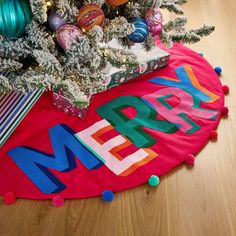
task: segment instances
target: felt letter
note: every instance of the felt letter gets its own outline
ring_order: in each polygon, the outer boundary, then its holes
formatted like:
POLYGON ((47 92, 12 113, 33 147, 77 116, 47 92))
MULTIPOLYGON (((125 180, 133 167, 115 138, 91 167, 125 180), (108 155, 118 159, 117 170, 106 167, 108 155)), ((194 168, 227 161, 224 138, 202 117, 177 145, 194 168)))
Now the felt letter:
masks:
POLYGON ((111 130, 114 129, 110 123, 104 119, 103 119, 84 130, 76 134, 75 137, 96 155, 99 159, 103 161, 106 166, 113 172, 117 175, 126 176, 130 174, 138 168, 144 165, 152 160, 158 156, 155 152, 150 149, 146 148, 142 149, 139 149, 133 153, 125 157, 120 156, 118 152, 123 149, 133 144, 125 137, 121 135, 117 135, 116 137, 111 138, 105 142, 101 138, 102 135, 111 130))
POLYGON ((159 77, 149 80, 150 82, 167 86, 172 87, 180 88, 188 92, 192 95, 196 97, 201 101, 206 103, 212 103, 219 99, 219 96, 209 91, 205 88, 199 84, 198 80, 192 70, 191 66, 188 65, 184 67, 182 66, 175 69, 176 74, 178 78, 178 79, 162 76, 164 77, 159 77))
POLYGON ((215 119, 218 113, 217 111, 199 108, 199 103, 194 103, 194 99, 190 94, 183 90, 176 88, 167 88, 158 91, 152 94, 149 94, 142 97, 145 100, 158 111, 160 115, 164 117, 167 120, 176 124, 182 132, 187 133, 194 133, 201 128, 196 123, 185 115, 193 116, 205 119, 215 119), (172 106, 164 100, 172 96, 176 96, 180 99, 180 103, 176 107, 172 107, 172 106))
POLYGON ((133 142, 138 148, 145 147, 149 147, 156 143, 156 139, 142 129, 145 127, 167 133, 172 133, 179 129, 172 123, 168 121, 162 120, 157 120, 157 112, 143 102, 141 98, 133 96, 121 96, 103 105, 96 110, 101 117, 109 121, 113 125, 115 129, 121 133, 133 142), (121 110, 128 107, 132 107, 136 109, 137 113, 136 117, 129 119, 121 110))
POLYGON ((48 168, 56 170, 60 172, 67 172, 75 168, 76 164, 74 159, 74 155, 89 169, 95 169, 104 164, 98 159, 89 151, 82 145, 78 141, 71 132, 68 127, 60 125, 56 125, 49 130, 51 143, 54 151, 54 156, 47 154, 41 152, 27 147, 17 147, 9 151, 8 153, 21 170, 25 173, 28 177, 42 192, 47 194, 60 192, 66 188, 64 184, 59 181, 48 169, 48 168))

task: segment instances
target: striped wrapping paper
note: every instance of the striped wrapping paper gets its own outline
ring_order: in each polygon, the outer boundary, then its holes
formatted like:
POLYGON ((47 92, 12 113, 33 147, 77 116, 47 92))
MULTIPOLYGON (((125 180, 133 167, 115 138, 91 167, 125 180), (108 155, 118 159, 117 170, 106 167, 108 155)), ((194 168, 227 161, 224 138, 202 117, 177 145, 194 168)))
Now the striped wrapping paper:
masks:
POLYGON ((2 146, 25 116, 36 102, 43 92, 42 90, 38 90, 31 92, 28 94, 23 94, 18 92, 12 91, 9 93, 0 95, 0 147, 2 146))

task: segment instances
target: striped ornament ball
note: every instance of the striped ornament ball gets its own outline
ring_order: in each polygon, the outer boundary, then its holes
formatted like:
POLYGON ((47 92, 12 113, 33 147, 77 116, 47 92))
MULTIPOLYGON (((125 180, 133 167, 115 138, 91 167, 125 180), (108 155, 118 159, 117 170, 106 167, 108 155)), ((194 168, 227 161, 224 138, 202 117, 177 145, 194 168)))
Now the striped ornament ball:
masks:
POLYGON ((129 22, 132 23, 133 23, 135 27, 135 31, 131 34, 128 37, 129 40, 134 43, 140 43, 144 42, 147 37, 149 32, 149 28, 147 24, 144 19, 140 18, 134 18, 129 22))
POLYGON ((125 4, 129 1, 127 0, 106 0, 107 3, 112 6, 120 6, 125 4))
POLYGON ((96 25, 103 27, 105 22, 105 16, 103 11, 98 5, 94 4, 86 4, 80 9, 79 14, 77 17, 77 22, 78 26, 82 29, 83 32, 87 32, 91 29, 96 25))

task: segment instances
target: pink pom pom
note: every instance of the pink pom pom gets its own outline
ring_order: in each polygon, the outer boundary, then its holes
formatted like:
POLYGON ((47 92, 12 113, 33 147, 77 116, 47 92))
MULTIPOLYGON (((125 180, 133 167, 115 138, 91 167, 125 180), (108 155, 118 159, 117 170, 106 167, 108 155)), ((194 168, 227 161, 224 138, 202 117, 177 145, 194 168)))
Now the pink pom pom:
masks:
POLYGON ((53 196, 52 202, 53 206, 58 207, 65 205, 64 204, 64 198, 59 195, 58 195, 54 197, 53 196))
POLYGON ((187 165, 194 166, 195 162, 195 156, 192 154, 188 154, 186 157, 185 162, 187 165))
POLYGON ((218 134, 216 130, 211 130, 210 135, 210 139, 213 140, 217 140, 218 138, 218 134))
POLYGON ((14 203, 16 200, 15 194, 13 192, 9 192, 5 194, 4 197, 4 202, 6 205, 10 205, 14 203))
POLYGON ((221 110, 221 115, 224 116, 228 116, 229 111, 228 107, 223 107, 222 112, 221 110))
POLYGON ((229 94, 229 87, 227 85, 223 85, 225 86, 222 86, 222 91, 223 89, 224 94, 229 94))

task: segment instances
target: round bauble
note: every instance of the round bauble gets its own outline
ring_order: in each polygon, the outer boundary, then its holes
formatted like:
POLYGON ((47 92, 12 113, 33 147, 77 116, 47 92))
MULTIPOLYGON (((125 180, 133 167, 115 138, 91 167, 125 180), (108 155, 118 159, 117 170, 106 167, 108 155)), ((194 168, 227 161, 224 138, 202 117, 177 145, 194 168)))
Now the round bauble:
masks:
POLYGON ((125 4, 129 1, 127 0, 106 0, 107 4, 108 4, 112 6, 120 6, 125 4))
POLYGON ((21 36, 25 31, 25 29, 26 25, 30 23, 31 15, 31 11, 27 0, 0 0, 0 35, 10 38, 16 38, 21 36))
POLYGON ((82 29, 83 32, 87 32, 91 29, 96 25, 103 27, 104 25, 105 20, 105 16, 103 11, 98 5, 94 4, 86 4, 80 9, 79 14, 77 18, 77 22, 78 26, 82 29))
POLYGON ((65 24, 67 25, 62 26, 57 30, 56 34, 56 38, 58 43, 63 49, 68 50, 69 50, 74 40, 75 40, 81 36, 83 35, 83 34, 79 28, 73 25, 65 24))
POLYGON ((54 31, 55 31, 62 26, 66 24, 66 20, 62 17, 56 12, 55 11, 51 11, 48 18, 48 24, 51 30, 52 29, 54 31))
POLYGON ((127 37, 132 42, 136 43, 140 43, 144 42, 148 35, 149 31, 148 25, 146 23, 144 19, 140 18, 133 18, 130 23, 134 23, 135 29, 135 31, 127 37))
POLYGON ((162 29, 163 25, 162 23, 163 21, 163 17, 160 9, 158 8, 149 8, 146 13, 145 19, 147 24, 149 27, 149 32, 153 34, 154 35, 158 35, 161 31, 162 33, 162 29))

